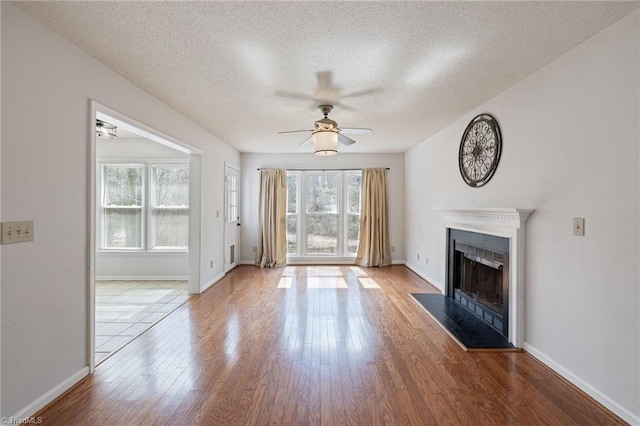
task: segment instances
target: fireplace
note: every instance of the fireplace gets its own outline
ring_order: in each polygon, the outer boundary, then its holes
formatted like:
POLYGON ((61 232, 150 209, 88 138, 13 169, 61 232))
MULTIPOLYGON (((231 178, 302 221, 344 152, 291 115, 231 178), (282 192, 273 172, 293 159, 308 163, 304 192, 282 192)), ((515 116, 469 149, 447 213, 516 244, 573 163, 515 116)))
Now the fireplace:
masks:
POLYGON ((446 294, 478 318, 508 338, 509 308, 509 242, 507 238, 454 229, 450 229, 449 233, 448 282, 446 294))
POLYGON ((486 322, 506 336, 515 347, 523 347, 525 328, 525 239, 526 233, 525 224, 533 209, 501 208, 445 208, 437 210, 442 211, 445 228, 445 242, 447 249, 447 260, 444 266, 446 272, 443 293, 457 299, 460 304, 466 305, 466 309, 472 310, 486 322), (453 285, 464 274, 472 283, 462 287, 453 285), (502 297, 500 300, 500 288, 502 288, 502 297), (455 242, 450 241, 453 234, 455 242), (466 230, 466 234, 458 233, 466 230), (457 258, 459 262, 455 268, 457 258), (491 280, 493 284, 487 284, 491 280))

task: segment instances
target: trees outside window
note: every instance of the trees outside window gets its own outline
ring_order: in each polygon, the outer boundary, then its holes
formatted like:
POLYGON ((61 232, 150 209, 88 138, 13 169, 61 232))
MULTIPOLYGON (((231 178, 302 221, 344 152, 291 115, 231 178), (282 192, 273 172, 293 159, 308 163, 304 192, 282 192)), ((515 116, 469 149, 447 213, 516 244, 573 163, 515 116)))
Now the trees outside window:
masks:
POLYGON ((134 249, 142 249, 143 199, 143 175, 144 167, 140 165, 105 165, 103 169, 103 202, 102 206, 103 240, 103 248, 134 249))
POLYGON ((346 225, 347 229, 346 233, 347 241, 347 252, 354 255, 357 251, 359 241, 361 202, 361 173, 348 173, 346 176, 346 182, 347 186, 346 191, 346 196, 347 200, 346 205, 346 225))
POLYGON ((188 245, 189 215, 189 169, 184 167, 151 166, 151 173, 152 177, 151 184, 153 190, 150 204, 152 229, 151 236, 151 247, 167 249, 186 249, 188 245))
POLYGON ((356 253, 359 235, 360 217, 360 171, 329 171, 325 172, 307 171, 292 171, 287 173, 287 232, 288 254, 292 256, 351 256, 356 253))
POLYGON ((101 164, 101 192, 100 218, 102 230, 99 247, 106 250, 188 250, 189 200, 189 170, 187 164, 136 163, 138 164, 101 164))

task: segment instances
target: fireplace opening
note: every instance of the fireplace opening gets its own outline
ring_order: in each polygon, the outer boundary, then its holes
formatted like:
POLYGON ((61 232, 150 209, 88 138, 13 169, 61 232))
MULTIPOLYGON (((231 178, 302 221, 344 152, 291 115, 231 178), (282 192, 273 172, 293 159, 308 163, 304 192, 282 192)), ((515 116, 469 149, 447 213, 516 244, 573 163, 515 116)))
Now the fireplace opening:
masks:
POLYGON ((509 239, 505 238, 458 230, 451 229, 449 241, 449 281, 447 291, 447 296, 453 298, 456 302, 505 336, 508 336, 509 279, 508 270, 509 239))
POLYGON ((503 265, 497 262, 464 253, 461 262, 461 273, 460 288, 456 290, 473 299, 477 302, 497 313, 501 313, 503 309, 502 278, 502 273, 503 265))

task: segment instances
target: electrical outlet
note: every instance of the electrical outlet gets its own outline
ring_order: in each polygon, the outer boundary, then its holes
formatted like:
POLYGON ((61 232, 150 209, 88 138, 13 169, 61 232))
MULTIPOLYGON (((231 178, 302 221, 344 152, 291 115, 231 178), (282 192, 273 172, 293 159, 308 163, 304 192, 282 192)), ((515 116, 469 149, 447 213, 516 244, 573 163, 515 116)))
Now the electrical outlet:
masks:
POLYGON ((210 268, 212 269, 214 265, 214 260, 210 260, 210 268))
POLYGON ((420 255, 421 254, 417 253, 417 260, 420 260, 420 255))
POLYGON ((580 217, 574 217, 573 220, 573 235, 580 236, 584 236, 585 234, 585 219, 580 217))
POLYGON ((425 256, 425 265, 429 265, 429 260, 428 256, 425 256))
POLYGON ((32 241, 34 240, 34 221, 22 221, 20 222, 5 222, 1 224, 2 232, 1 244, 7 244, 18 243, 32 241))
POLYGON ((395 246, 392 246, 391 248, 391 252, 394 253, 395 253, 395 246))
POLYGON ((253 246, 252 249, 253 253, 256 253, 257 251, 257 246, 253 246))

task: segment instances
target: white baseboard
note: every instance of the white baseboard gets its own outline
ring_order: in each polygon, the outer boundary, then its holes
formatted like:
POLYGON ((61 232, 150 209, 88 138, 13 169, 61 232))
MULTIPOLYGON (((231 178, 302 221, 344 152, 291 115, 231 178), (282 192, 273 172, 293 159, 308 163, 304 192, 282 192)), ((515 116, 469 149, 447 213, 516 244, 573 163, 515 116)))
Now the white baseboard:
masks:
POLYGON ((239 261, 239 264, 242 265, 255 265, 255 261, 239 261))
POLYGON ((22 419, 34 416, 37 412, 46 406, 72 387, 85 377, 89 375, 89 367, 85 367, 54 387, 12 416, 13 419, 22 419))
POLYGON ((214 284, 223 278, 226 274, 224 272, 222 273, 221 273, 215 277, 210 281, 203 286, 201 288, 201 294, 214 284))
POLYGON ((534 347, 527 342, 524 342, 524 350, 580 389, 615 414, 632 425, 640 425, 640 416, 634 414, 630 411, 623 407, 593 386, 581 379, 569 370, 556 362, 544 353, 534 347))
POLYGON ((432 285, 437 288, 440 292, 444 294, 445 287, 440 283, 432 278, 428 276, 414 266, 407 262, 405 262, 405 266, 432 285))
POLYGON ((404 265, 406 264, 405 260, 392 260, 392 265, 404 265))
POLYGON ((287 261, 286 266, 293 266, 316 265, 330 265, 328 266, 335 265, 355 265, 354 260, 336 260, 332 261, 322 260, 294 260, 292 261, 287 261))
POLYGON ((355 265, 355 257, 350 256, 346 257, 334 257, 328 258, 320 256, 313 257, 312 255, 307 257, 287 257, 287 265, 355 265))
POLYGON ((158 275, 156 276, 96 276, 95 279, 97 281, 182 281, 190 279, 188 275, 158 275))

